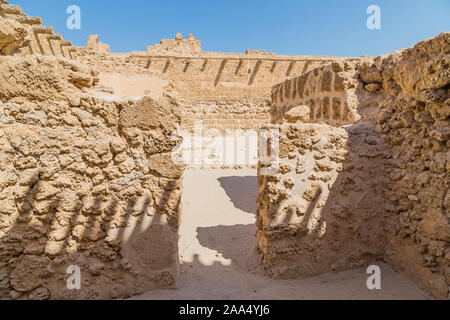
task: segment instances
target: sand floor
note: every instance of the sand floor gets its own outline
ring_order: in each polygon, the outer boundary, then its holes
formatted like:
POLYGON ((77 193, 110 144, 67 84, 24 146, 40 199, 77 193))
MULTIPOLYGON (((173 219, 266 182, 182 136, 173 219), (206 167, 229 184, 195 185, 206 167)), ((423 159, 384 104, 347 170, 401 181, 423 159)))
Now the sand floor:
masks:
POLYGON ((237 300, 270 299, 431 299, 431 297, 402 275, 393 271, 390 266, 382 262, 376 263, 381 269, 381 290, 368 290, 366 284, 368 276, 364 268, 337 273, 332 273, 301 280, 282 280, 272 279, 265 276, 260 265, 260 258, 256 251, 255 220, 257 185, 256 170, 250 169, 241 170, 186 170, 184 179, 182 227, 180 229, 180 244, 181 274, 179 290, 156 290, 134 297, 133 299, 229 299, 237 300))

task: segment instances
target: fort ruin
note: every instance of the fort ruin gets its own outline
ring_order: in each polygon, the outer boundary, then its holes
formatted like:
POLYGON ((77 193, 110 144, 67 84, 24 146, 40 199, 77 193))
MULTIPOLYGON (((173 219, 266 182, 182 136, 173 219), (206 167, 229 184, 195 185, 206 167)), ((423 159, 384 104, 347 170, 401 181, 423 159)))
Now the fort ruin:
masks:
MULTIPOLYGON (((174 163, 172 153, 180 141, 172 139, 178 130, 195 133, 195 124, 201 122, 204 129, 215 129, 213 138, 245 139, 247 148, 252 148, 245 131, 274 130, 279 131, 277 173, 264 175, 265 164, 259 163, 255 240, 267 276, 286 279, 302 278, 367 266, 375 261, 384 261, 438 299, 449 299, 450 269, 450 193, 449 189, 450 153, 450 33, 446 32, 406 49, 378 57, 283 56, 261 50, 249 50, 245 53, 202 52, 201 42, 190 34, 186 40, 180 34, 140 51, 116 54, 95 35, 89 37, 86 48, 74 46, 37 17, 27 16, 20 7, 0 1, 0 299, 110 299, 131 297, 157 288, 177 288, 180 275, 178 231, 183 220, 181 203, 183 173, 188 165, 174 163), (67 269, 71 265, 80 265, 84 281, 80 291, 66 288, 67 269)), ((204 155, 202 145, 189 144, 187 148, 204 155)), ((244 152, 258 154, 243 147, 244 152)))

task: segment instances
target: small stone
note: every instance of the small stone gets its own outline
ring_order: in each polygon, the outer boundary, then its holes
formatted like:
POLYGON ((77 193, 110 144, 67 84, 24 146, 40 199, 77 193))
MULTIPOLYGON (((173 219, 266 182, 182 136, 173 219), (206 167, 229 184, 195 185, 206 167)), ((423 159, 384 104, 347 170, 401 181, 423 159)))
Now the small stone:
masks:
POLYGON ((374 93, 378 92, 381 88, 381 85, 378 83, 370 83, 365 86, 366 90, 370 92, 370 93, 374 93))
POLYGON ((308 123, 310 120, 310 110, 309 106, 301 105, 296 107, 289 110, 289 111, 285 113, 284 117, 288 122, 289 123, 308 123))

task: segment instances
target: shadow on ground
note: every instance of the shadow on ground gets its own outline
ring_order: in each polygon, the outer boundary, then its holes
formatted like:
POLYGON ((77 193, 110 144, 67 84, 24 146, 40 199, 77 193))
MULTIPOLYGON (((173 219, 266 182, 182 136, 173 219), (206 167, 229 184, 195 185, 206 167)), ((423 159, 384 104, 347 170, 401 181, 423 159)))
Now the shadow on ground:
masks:
POLYGON ((255 214, 257 209, 256 204, 257 195, 258 191, 257 182, 257 176, 229 176, 227 177, 222 177, 218 178, 219 183, 233 203, 235 207, 245 212, 255 214))
POLYGON ((214 250, 221 254, 223 258, 232 260, 232 265, 236 270, 244 272, 254 271, 260 267, 260 257, 257 252, 255 233, 257 229, 255 224, 250 224, 248 225, 216 226, 212 227, 201 227, 197 228, 197 237, 201 246, 214 250))

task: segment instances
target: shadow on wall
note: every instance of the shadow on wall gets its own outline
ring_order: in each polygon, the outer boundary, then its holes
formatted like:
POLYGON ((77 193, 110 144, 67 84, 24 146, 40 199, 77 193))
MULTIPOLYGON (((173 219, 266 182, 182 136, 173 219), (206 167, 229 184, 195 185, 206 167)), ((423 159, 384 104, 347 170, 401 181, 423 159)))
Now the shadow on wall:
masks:
POLYGON ((381 140, 371 126, 363 125, 355 125, 344 128, 336 128, 321 124, 287 124, 281 126, 280 141, 280 170, 278 176, 260 176, 261 191, 258 198, 259 208, 257 217, 258 239, 266 270, 278 278, 288 278, 309 277, 333 271, 360 268, 383 257, 384 242, 382 209, 384 201, 382 186, 383 168, 383 149, 381 140))
MULTIPOLYGON (((178 252, 176 232, 168 222, 166 215, 157 213, 171 197, 170 192, 166 190, 157 204, 149 194, 138 197, 132 196, 125 200, 112 196, 97 196, 82 202, 69 200, 62 194, 51 194, 51 189, 41 178, 41 174, 37 174, 28 181, 34 181, 20 194, 15 193, 15 201, 18 211, 18 215, 6 235, 0 239, 0 271, 7 271, 6 278, 0 281, 0 298, 27 299, 39 300, 46 299, 107 299, 131 296, 156 288, 175 288, 177 283, 178 252), (67 274, 68 265, 75 265, 81 268, 81 290, 69 290, 66 286, 67 278, 72 274, 67 274), (16 258, 7 260, 12 256, 16 258)), ((176 207, 180 205, 179 197, 176 207)))
POLYGON ((243 177, 237 176, 230 176, 228 177, 224 177, 218 178, 219 183, 233 203, 235 207, 247 213, 256 214, 256 200, 258 195, 257 176, 247 176, 243 177))

